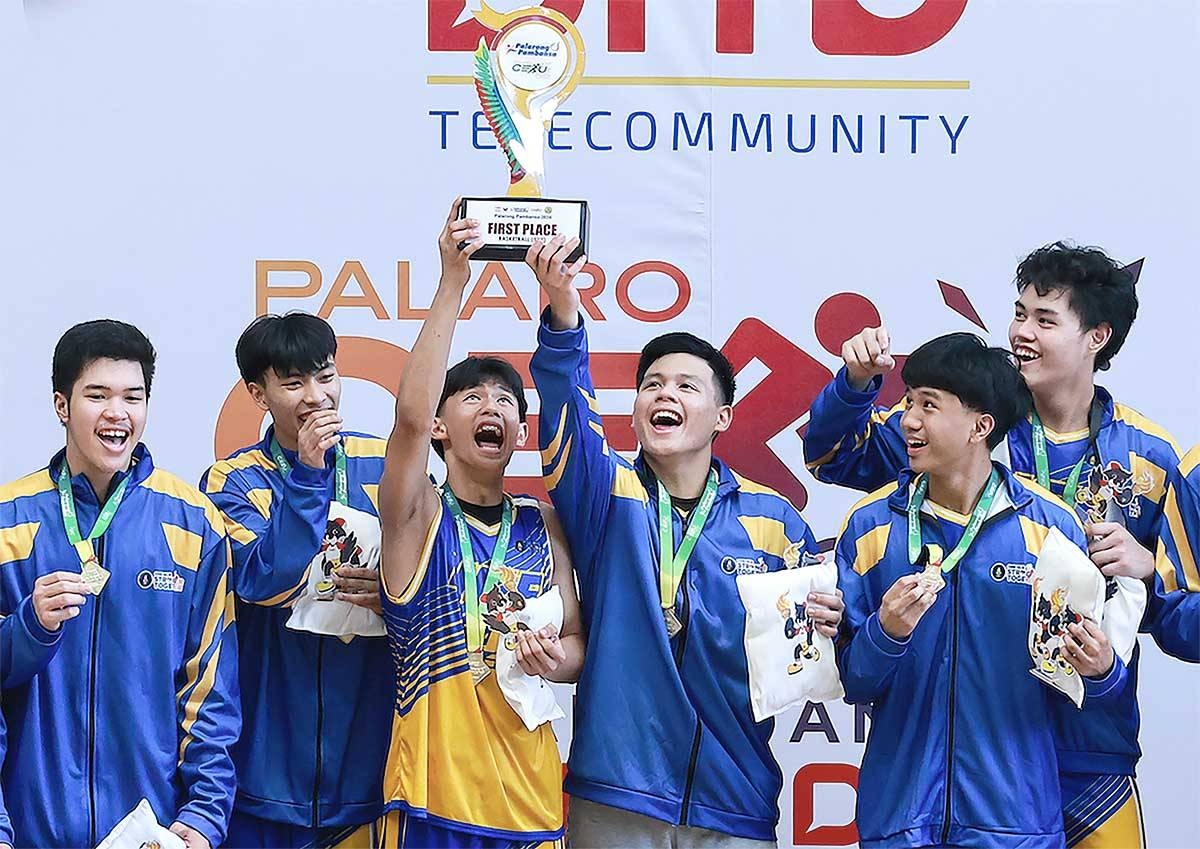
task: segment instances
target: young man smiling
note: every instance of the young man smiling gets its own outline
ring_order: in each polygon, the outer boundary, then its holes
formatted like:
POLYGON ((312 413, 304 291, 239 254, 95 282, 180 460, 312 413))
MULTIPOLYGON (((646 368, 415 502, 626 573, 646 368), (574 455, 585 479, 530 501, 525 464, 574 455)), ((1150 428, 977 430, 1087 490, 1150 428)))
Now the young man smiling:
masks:
MULTIPOLYGON (((838 581, 846 600, 845 634, 837 652, 848 702, 872 705, 872 727, 860 773, 856 818, 862 847, 1061 847, 1064 839, 1053 723, 1054 706, 1067 700, 1029 674, 1028 634, 1031 591, 1028 585, 993 579, 993 563, 1034 565, 1046 535, 1055 527, 1083 549, 1085 541, 1079 520, 1045 490, 1024 487, 1008 469, 991 461, 990 452, 1030 407, 1027 392, 1011 356, 970 334, 950 334, 920 346, 902 369, 907 390, 901 424, 909 467, 894 482, 853 507, 837 545, 838 581)), ((1121 692, 1127 674, 1100 627, 1086 619, 1070 625, 1064 640, 1066 657, 1085 682, 1084 707, 1121 692)))
MULTIPOLYGON (((632 465, 617 455, 606 440, 590 375, 586 334, 573 281, 586 260, 563 262, 577 243, 557 239, 531 246, 526 258, 549 298, 531 368, 541 401, 539 438, 546 484, 569 539, 579 579, 588 650, 577 693, 575 723, 566 788, 571 796, 569 840, 576 847, 748 847, 774 844, 782 777, 769 746, 774 721, 755 722, 751 713, 744 636, 745 611, 737 591, 735 563, 753 564, 763 572, 781 568, 816 550, 813 535, 794 507, 779 494, 739 476, 713 455, 713 440, 730 426, 735 382, 730 363, 709 344, 688 333, 669 333, 648 343, 638 364, 633 423, 642 451, 632 465)), ((842 605, 837 595, 810 595, 808 611, 824 634, 835 634, 842 605)))
MULTIPOLYGON (((1094 383, 1095 372, 1107 369, 1125 341, 1139 307, 1132 274, 1097 249, 1055 243, 1032 252, 1016 269, 1017 298, 1008 338, 1033 397, 1033 412, 1013 425, 997 454, 1018 474, 1063 497, 1085 520, 1089 555, 1111 582, 1105 622, 1125 620, 1124 629, 1131 630, 1140 614, 1141 596, 1131 582, 1151 579, 1168 471, 1178 464, 1178 448, 1168 433, 1094 383)), ((842 351, 846 365, 813 404, 803 449, 810 469, 819 480, 870 491, 894 478, 906 461, 900 411, 873 408, 884 375, 895 366, 886 329, 869 328, 847 342, 842 351)), ((1072 847, 1141 846, 1141 816, 1133 776, 1139 755, 1136 686, 1128 686, 1120 698, 1080 718, 1071 709, 1061 713, 1057 729, 1067 840, 1072 847)), ((1130 661, 1131 683, 1136 682, 1137 646, 1130 661)), ((1146 620, 1153 628, 1171 620, 1146 620)))
POLYGON ((378 636, 335 635, 295 629, 298 605, 312 603, 313 570, 330 566, 328 596, 379 613, 377 565, 354 550, 378 551, 379 528, 374 497, 382 475, 384 443, 378 438, 343 430, 340 412, 341 382, 335 363, 337 340, 330 325, 314 315, 297 312, 259 317, 247 327, 236 345, 236 358, 244 383, 258 407, 272 416, 264 438, 210 467, 200 485, 222 512, 231 538, 240 625, 244 733, 234 752, 239 784, 229 838, 231 847, 336 845, 376 818, 381 810, 380 788, 391 699, 390 659, 380 626, 378 636))
POLYGON ((549 722, 530 731, 506 700, 496 676, 501 639, 509 642, 524 673, 558 682, 576 681, 583 656, 576 589, 565 542, 553 509, 532 498, 505 494, 504 474, 513 452, 527 440, 526 403, 520 377, 508 362, 494 357, 469 358, 445 372, 455 325, 470 272, 468 259, 483 243, 477 221, 457 218, 456 200, 439 238, 442 272, 434 300, 401 376, 380 495, 384 540, 383 575, 385 617, 395 664, 396 696, 384 791, 387 811, 378 828, 383 849, 514 849, 559 841, 562 834, 561 757, 549 722), (564 603, 562 628, 520 628, 513 615, 554 587, 564 603), (437 488, 426 474, 431 443, 446 464, 445 484, 437 488))
POLYGON ((190 849, 214 849, 224 842, 235 780, 230 751, 240 728, 234 612, 228 593, 229 552, 223 524, 215 506, 194 488, 156 466, 142 441, 156 356, 150 342, 136 327, 110 319, 77 324, 60 338, 53 355, 54 409, 66 432, 66 445, 43 469, 0 488, 0 680, 8 738, 1 778, 11 833, 0 827, 0 842, 21 846, 95 846, 143 797, 190 849))

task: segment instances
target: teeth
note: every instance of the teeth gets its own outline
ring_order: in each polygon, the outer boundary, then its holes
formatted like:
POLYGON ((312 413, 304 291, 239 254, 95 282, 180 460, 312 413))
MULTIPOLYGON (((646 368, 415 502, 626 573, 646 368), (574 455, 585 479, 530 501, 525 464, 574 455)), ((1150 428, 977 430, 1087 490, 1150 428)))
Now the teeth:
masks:
POLYGON ((651 420, 652 424, 670 425, 680 425, 682 420, 678 414, 670 411, 660 411, 652 415, 651 420))

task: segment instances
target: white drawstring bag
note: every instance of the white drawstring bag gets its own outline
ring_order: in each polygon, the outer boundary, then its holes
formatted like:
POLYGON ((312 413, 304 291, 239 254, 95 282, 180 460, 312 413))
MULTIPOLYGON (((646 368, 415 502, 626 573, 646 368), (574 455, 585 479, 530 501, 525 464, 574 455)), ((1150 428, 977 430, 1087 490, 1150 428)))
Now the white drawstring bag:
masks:
POLYGON ((830 561, 767 573, 740 575, 737 579, 738 590, 746 612, 744 642, 748 665, 750 697, 755 721, 762 721, 808 701, 818 702, 839 699, 844 695, 835 658, 833 640, 818 632, 812 620, 805 614, 809 592, 836 593, 837 567, 830 561))
POLYGON ((98 845, 97 849, 187 849, 183 839, 159 823, 147 799, 143 798, 110 832, 98 845))
MULTIPOLYGON (((566 716, 558 704, 549 682, 540 676, 530 676, 521 669, 516 656, 516 634, 499 634, 496 657, 497 682, 507 702, 518 715, 527 729, 532 732, 542 724, 566 716)), ((561 632, 564 615, 562 598, 557 586, 553 586, 540 596, 527 599, 524 608, 514 613, 515 620, 534 632, 549 625, 561 632)))
POLYGON ((1086 553, 1056 528, 1052 528, 1043 543, 1032 576, 1032 599, 1027 643, 1033 666, 1029 672, 1049 686, 1067 695, 1077 707, 1083 707, 1084 685, 1080 675, 1068 661, 1064 649, 1064 637, 1070 624, 1082 622, 1085 618, 1102 625, 1105 597, 1105 578, 1086 553))
POLYGON ((386 634, 383 618, 369 609, 334 598, 336 590, 332 580, 334 571, 342 565, 378 570, 380 565, 381 531, 379 520, 373 515, 341 504, 336 500, 330 503, 325 537, 309 568, 308 583, 303 595, 294 604, 286 627, 296 630, 337 637, 348 643, 356 636, 378 637, 386 634))

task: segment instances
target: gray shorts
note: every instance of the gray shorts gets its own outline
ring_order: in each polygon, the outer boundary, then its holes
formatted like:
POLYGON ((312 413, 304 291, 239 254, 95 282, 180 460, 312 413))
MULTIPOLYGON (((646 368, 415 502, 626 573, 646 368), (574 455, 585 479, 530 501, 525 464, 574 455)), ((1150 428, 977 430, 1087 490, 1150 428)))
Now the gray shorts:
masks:
POLYGON ((678 826, 643 815, 600 804, 573 796, 570 800, 567 834, 567 844, 570 849, 777 849, 776 841, 763 841, 734 836, 711 830, 687 826, 678 826))

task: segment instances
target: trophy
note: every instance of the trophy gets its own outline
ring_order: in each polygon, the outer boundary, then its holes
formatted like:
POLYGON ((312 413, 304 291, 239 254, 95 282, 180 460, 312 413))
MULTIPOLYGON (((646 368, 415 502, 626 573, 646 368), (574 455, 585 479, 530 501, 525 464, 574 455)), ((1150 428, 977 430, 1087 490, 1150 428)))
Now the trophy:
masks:
MULTIPOLYGON (((521 260, 534 240, 548 241, 557 236, 580 239, 580 244, 567 259, 572 262, 586 251, 588 212, 586 201, 543 198, 546 135, 556 110, 576 88, 583 74, 585 51, 581 35, 571 20, 557 10, 542 8, 533 0, 509 12, 498 11, 486 0, 473 0, 467 5, 475 19, 495 33, 490 45, 482 37, 474 54, 474 81, 480 104, 510 168, 510 183, 506 197, 464 197, 459 215, 479 220, 486 244, 471 257, 480 260, 521 260)), ((511 0, 491 0, 494 5, 514 5, 511 0)))

